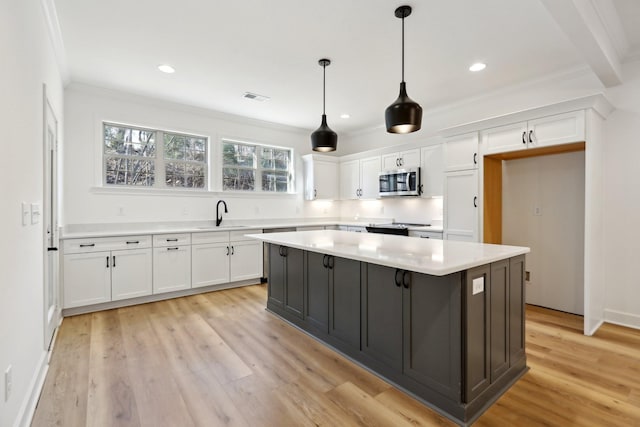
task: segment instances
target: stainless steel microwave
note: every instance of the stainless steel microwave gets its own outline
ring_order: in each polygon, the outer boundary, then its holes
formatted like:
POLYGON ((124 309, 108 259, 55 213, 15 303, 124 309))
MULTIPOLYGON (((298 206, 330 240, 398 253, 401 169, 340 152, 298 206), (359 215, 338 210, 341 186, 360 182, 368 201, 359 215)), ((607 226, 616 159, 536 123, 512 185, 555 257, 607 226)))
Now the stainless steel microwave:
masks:
POLYGON ((379 197, 398 196, 416 196, 420 195, 420 168, 410 168, 379 172, 379 197))

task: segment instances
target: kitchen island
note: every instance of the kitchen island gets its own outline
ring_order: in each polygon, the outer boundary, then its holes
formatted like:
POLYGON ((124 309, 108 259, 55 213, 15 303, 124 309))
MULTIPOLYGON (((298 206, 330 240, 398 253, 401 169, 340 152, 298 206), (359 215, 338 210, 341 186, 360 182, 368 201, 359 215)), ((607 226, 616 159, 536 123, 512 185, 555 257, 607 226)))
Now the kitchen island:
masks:
POLYGON ((530 248, 387 235, 325 230, 315 231, 247 235, 269 243, 268 310, 332 347, 416 397, 425 404, 462 425, 472 423, 526 371, 524 320, 524 297, 525 255, 530 248))

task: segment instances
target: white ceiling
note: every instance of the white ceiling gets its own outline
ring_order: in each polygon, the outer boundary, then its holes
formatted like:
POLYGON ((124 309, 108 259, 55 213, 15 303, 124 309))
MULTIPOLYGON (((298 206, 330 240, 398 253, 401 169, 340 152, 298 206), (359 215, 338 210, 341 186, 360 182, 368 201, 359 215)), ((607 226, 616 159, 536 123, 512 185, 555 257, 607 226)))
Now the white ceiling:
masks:
MULTIPOLYGON (((322 111, 322 69, 316 62, 326 56, 333 61, 327 69, 327 112, 329 125, 338 132, 348 132, 384 125, 384 109, 397 98, 400 79, 401 21, 394 16, 394 9, 401 4, 411 4, 414 13, 406 19, 406 78, 408 94, 426 110, 494 90, 571 68, 586 67, 586 63, 539 0, 451 0, 447 1, 329 0, 252 0, 230 1, 208 0, 54 0, 61 30, 70 80, 137 93, 234 114, 314 130, 319 124, 322 111), (246 91, 269 96, 269 101, 260 103, 241 98, 246 91), (468 66, 477 61, 487 62, 487 69, 480 73, 469 73, 468 66), (170 76, 162 73, 155 67, 163 63, 171 64, 178 71, 170 76), (341 113, 350 113, 351 119, 339 119, 341 113)), ((615 0, 616 8, 638 11, 638 0, 615 0)), ((640 41, 628 36, 630 45, 640 41)), ((626 24, 633 29, 637 19, 626 24)))

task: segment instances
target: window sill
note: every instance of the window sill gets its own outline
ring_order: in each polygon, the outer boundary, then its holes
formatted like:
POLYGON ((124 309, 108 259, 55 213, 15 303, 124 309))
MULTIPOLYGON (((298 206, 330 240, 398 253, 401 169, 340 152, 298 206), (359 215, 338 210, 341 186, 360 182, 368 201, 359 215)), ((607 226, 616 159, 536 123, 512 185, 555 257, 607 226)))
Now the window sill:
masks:
POLYGON ((96 194, 117 195, 137 195, 160 196, 191 197, 210 197, 215 196, 233 198, 296 198, 298 194, 294 193, 253 192, 251 191, 221 191, 199 190, 156 189, 152 188, 119 187, 103 186, 95 186, 90 188, 90 193, 96 194))

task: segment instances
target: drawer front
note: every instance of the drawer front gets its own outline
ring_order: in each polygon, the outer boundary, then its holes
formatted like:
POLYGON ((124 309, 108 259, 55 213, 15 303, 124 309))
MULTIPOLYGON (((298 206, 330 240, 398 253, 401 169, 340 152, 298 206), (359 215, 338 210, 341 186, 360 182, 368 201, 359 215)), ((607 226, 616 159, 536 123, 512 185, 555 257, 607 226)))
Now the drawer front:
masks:
POLYGON ((417 231, 410 231, 409 234, 410 237, 416 237, 425 238, 438 239, 442 240, 443 238, 443 233, 441 232, 418 231, 417 231))
POLYGON ((195 245, 196 244, 223 243, 228 243, 229 239, 229 232, 223 231, 215 231, 213 232, 196 232, 191 234, 191 243, 195 245))
POLYGON ((238 230, 230 231, 230 240, 233 241, 249 241, 256 240, 248 237, 245 237, 246 234, 262 234, 262 229, 241 229, 243 230, 238 230))
POLYGON ((187 245, 191 244, 191 233, 176 233, 174 234, 162 234, 153 236, 153 247, 163 247, 172 246, 187 245))
POLYGON ((104 237, 97 238, 75 239, 67 239, 63 240, 63 254, 80 253, 85 253, 103 251, 150 248, 152 243, 152 239, 150 235, 136 235, 134 236, 104 237))

